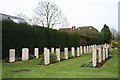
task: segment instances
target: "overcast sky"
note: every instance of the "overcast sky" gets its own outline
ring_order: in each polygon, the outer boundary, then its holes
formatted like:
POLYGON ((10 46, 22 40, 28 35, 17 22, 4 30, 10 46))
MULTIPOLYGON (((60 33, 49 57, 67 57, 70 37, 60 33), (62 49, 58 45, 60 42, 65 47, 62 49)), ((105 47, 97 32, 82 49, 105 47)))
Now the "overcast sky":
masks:
MULTIPOLYGON (((83 26, 92 26, 96 28, 100 31, 103 27, 104 24, 107 24, 111 29, 112 27, 115 28, 117 31, 118 29, 118 3, 120 0, 51 0, 58 5, 58 6, 62 11, 67 18, 70 24, 70 26, 68 27, 74 26, 78 27, 83 26)), ((31 17, 31 15, 35 12, 33 11, 38 4, 41 0, 0 0, 0 13, 8 14, 9 15, 13 15, 13 16, 19 13, 23 13, 24 14, 28 16, 26 17, 31 17)), ((57 28, 58 30, 58 27, 54 27, 57 28)))

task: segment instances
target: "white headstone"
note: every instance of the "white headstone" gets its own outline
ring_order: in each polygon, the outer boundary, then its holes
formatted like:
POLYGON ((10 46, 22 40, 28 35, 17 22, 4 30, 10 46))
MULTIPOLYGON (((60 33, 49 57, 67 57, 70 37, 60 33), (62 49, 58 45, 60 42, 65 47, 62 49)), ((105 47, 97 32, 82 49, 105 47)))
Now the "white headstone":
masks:
POLYGON ((37 58, 39 58, 39 48, 34 48, 34 56, 37 58))
POLYGON ((96 48, 96 44, 92 45, 95 47, 93 48, 96 48))
POLYGON ((86 53, 86 46, 84 46, 84 53, 86 53))
POLYGON ((91 54, 92 50, 92 46, 89 46, 89 51, 91 54))
POLYGON ((15 49, 10 49, 9 52, 9 62, 15 62, 15 49))
POLYGON ((93 53, 95 47, 94 46, 93 44, 92 47, 91 51, 92 50, 91 52, 93 53))
POLYGON ((71 49, 71 53, 74 58, 75 56, 75 48, 73 46, 71 49))
POLYGON ((105 60, 105 48, 103 46, 103 60, 105 60))
POLYGON ((106 58, 108 58, 108 47, 105 48, 106 52, 105 50, 106 54, 106 58))
POLYGON ((79 57, 80 55, 80 50, 78 46, 77 49, 77 55, 75 56, 79 57))
POLYGON ((102 61, 102 57, 101 48, 98 48, 98 62, 101 63, 102 61))
POLYGON ((89 47, 87 45, 87 49, 86 53, 89 53, 89 47))
POLYGON ((105 42, 104 47, 107 47, 107 43, 106 44, 105 42))
POLYGON ((48 63, 50 63, 50 51, 51 50, 47 49, 48 53, 48 63))
POLYGON ((24 61, 29 59, 29 49, 27 48, 23 48, 22 51, 22 60, 24 61))
POLYGON ((110 46, 111 45, 107 44, 107 48, 110 48, 110 46))
POLYGON ((68 59, 68 48, 64 48, 64 58, 67 59, 68 59))
POLYGON ((49 49, 45 48, 44 49, 44 64, 47 65, 50 63, 50 56, 49 49))
POLYGON ((54 53, 54 48, 51 48, 51 52, 54 53))
POLYGON ((82 46, 80 46, 80 54, 83 54, 82 46))
POLYGON ((96 67, 96 49, 94 48, 92 55, 92 63, 93 67, 96 67))
POLYGON ((101 45, 98 45, 99 48, 101 48, 101 45))
POLYGON ((88 53, 90 53, 90 46, 88 46, 88 53))
POLYGON ((60 48, 56 48, 56 51, 57 61, 60 61, 60 48))

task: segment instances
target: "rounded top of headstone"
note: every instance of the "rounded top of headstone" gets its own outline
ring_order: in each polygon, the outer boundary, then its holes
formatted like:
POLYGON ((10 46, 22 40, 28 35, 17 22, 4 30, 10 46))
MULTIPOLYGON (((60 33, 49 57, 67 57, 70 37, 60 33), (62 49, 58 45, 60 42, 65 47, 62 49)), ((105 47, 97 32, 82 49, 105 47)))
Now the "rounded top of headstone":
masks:
POLYGON ((15 49, 10 49, 10 51, 15 51, 15 49))
POLYGON ((21 48, 24 49, 29 49, 27 48, 21 48))

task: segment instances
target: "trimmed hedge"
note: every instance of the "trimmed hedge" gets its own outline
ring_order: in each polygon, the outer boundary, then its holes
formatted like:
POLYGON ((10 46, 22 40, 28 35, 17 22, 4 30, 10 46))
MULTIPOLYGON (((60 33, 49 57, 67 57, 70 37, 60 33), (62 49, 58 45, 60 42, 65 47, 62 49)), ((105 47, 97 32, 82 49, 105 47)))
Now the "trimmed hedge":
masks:
POLYGON ((77 32, 71 32, 59 31, 54 29, 46 28, 40 26, 32 25, 33 26, 26 24, 19 24, 15 23, 12 21, 8 21, 4 20, 6 21, 2 21, 2 58, 8 58, 9 49, 13 48, 16 49, 17 57, 20 57, 21 55, 22 48, 29 48, 30 54, 33 54, 34 51, 33 51, 36 47, 40 49, 40 53, 44 53, 43 52, 44 47, 50 48, 53 47, 55 48, 60 47, 62 52, 64 49, 64 47, 68 47, 69 51, 70 50, 72 46, 77 47, 81 45, 82 46, 87 45, 98 44, 102 44, 103 42, 103 40, 100 33, 94 34, 94 36, 84 35, 84 36, 77 32))
POLYGON ((40 49, 40 53, 43 53, 43 48, 45 47, 49 48, 53 47, 57 48, 55 47, 60 47, 61 49, 61 50, 65 47, 71 48, 69 47, 73 46, 75 47, 80 45, 80 38, 79 40, 80 36, 75 33, 62 32, 57 30, 46 28, 44 28, 40 26, 33 26, 26 24, 18 24, 11 21, 2 21, 2 44, 3 42, 2 49, 3 47, 2 56, 4 58, 8 58, 9 49, 13 48, 16 49, 17 57, 19 56, 17 55, 21 56, 22 47, 23 48, 29 48, 30 54, 33 54, 34 51, 33 51, 35 47, 38 47, 40 49))

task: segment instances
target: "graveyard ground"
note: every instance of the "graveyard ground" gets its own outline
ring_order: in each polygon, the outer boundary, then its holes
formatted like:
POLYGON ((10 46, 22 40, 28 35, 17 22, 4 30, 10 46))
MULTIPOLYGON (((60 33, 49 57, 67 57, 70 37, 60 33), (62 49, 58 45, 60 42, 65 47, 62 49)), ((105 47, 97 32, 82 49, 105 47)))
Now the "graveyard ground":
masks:
POLYGON ((45 66, 43 65, 38 65, 40 60, 40 58, 38 59, 31 60, 25 61, 21 61, 13 63, 8 63, 3 60, 2 71, 3 69, 2 73, 2 77, 5 78, 118 78, 118 50, 116 49, 117 50, 113 50, 113 52, 111 54, 113 57, 104 64, 103 67, 99 68, 88 68, 80 67, 82 64, 87 63, 91 61, 91 55, 89 54, 82 54, 81 57, 78 57, 66 60, 56 63, 45 66), (22 69, 27 69, 32 71, 30 71, 12 72, 15 70, 19 70, 22 69))

